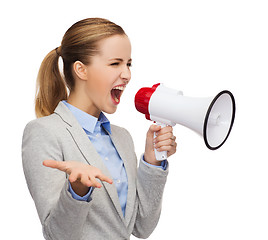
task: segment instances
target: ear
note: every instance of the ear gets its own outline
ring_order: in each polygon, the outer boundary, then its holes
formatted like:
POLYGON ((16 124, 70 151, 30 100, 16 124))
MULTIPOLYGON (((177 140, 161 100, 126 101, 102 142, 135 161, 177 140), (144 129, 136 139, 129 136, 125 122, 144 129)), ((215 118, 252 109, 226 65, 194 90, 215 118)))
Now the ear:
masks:
POLYGON ((73 65, 73 70, 74 72, 77 76, 79 78, 82 80, 86 80, 87 78, 87 68, 85 64, 84 64, 80 61, 76 61, 73 65))

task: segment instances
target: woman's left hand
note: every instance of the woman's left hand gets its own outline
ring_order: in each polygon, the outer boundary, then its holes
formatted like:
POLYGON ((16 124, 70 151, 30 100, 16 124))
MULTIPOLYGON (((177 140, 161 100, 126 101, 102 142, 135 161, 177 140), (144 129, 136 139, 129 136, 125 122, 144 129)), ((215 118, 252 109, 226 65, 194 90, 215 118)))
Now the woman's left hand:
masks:
POLYGON ((176 138, 173 134, 173 128, 170 126, 165 127, 161 128, 160 126, 156 125, 151 125, 147 133, 145 149, 144 158, 145 161, 151 164, 156 165, 160 165, 162 161, 157 161, 155 157, 155 154, 154 149, 156 148, 159 152, 163 151, 167 151, 167 155, 168 157, 172 155, 176 152, 177 143, 175 142, 176 138), (154 133, 156 133, 156 137, 154 140, 154 133))

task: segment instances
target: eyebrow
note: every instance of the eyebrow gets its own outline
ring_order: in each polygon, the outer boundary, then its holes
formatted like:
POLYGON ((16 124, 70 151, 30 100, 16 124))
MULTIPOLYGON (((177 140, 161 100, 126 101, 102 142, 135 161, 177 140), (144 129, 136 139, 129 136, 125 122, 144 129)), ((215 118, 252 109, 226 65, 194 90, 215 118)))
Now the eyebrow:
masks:
MULTIPOLYGON (((109 61, 114 61, 114 60, 122 62, 125 61, 121 58, 112 58, 114 59, 109 59, 109 61)), ((132 62, 132 61, 131 57, 128 61, 128 62, 132 62)))

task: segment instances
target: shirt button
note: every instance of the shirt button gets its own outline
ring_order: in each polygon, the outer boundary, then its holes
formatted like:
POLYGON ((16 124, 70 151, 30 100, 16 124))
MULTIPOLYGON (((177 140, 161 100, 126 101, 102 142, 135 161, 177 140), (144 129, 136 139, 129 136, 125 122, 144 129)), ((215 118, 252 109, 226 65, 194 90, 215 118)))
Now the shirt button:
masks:
POLYGON ((96 137, 100 137, 100 136, 99 132, 97 135, 96 133, 96 137))
POLYGON ((105 160, 108 161, 109 160, 108 157, 105 157, 105 160))
POLYGON ((117 182, 119 185, 121 183, 120 179, 118 179, 117 182))

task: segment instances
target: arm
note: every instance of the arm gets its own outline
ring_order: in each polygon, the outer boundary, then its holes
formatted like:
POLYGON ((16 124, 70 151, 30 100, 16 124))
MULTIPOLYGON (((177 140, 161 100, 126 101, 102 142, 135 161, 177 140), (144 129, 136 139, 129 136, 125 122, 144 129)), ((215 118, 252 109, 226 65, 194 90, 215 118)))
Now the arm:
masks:
POLYGON ((68 190, 71 194, 74 199, 81 201, 87 201, 87 202, 91 201, 91 197, 90 197, 93 191, 93 189, 91 186, 88 191, 85 195, 81 196, 76 193, 73 189, 70 182, 69 182, 68 186, 69 184, 68 190))
POLYGON ((165 185, 168 173, 168 168, 164 170, 160 168, 151 167, 146 164, 141 159, 139 166, 137 176, 137 192, 139 204, 138 211, 134 228, 133 233, 136 237, 143 238, 148 238, 155 228, 159 220, 160 215, 162 206, 162 199, 165 185))
POLYGON ((153 165, 149 163, 144 160, 144 154, 141 159, 143 162, 149 166, 150 166, 163 169, 164 170, 166 170, 168 162, 166 161, 168 160, 165 160, 161 161, 161 165, 157 166, 159 165, 153 165))
POLYGON ((27 125, 24 132, 22 144, 22 154, 23 166, 26 179, 31 195, 35 203, 41 223, 42 223, 44 236, 47 240, 70 239, 76 240, 80 238, 83 226, 92 202, 78 201, 73 198, 68 190, 68 181, 66 173, 61 171, 43 166, 43 161, 46 159, 53 159, 61 163, 64 159, 60 144, 57 139, 53 131, 40 121, 36 120, 27 125))
POLYGON ((136 236, 142 238, 147 238, 153 231, 158 223, 161 211, 163 193, 165 184, 167 179, 168 171, 168 162, 165 170, 161 167, 154 167, 156 166, 160 166, 161 162, 155 160, 154 147, 155 147, 161 151, 168 150, 168 157, 176 152, 176 145, 175 138, 172 133, 172 128, 170 127, 164 128, 160 130, 159 126, 152 125, 149 130, 147 134, 146 145, 145 149, 144 160, 141 158, 137 174, 137 192, 139 204, 138 211, 134 228, 133 233, 136 236), (153 136, 154 131, 158 133, 157 137, 154 141, 153 136))

